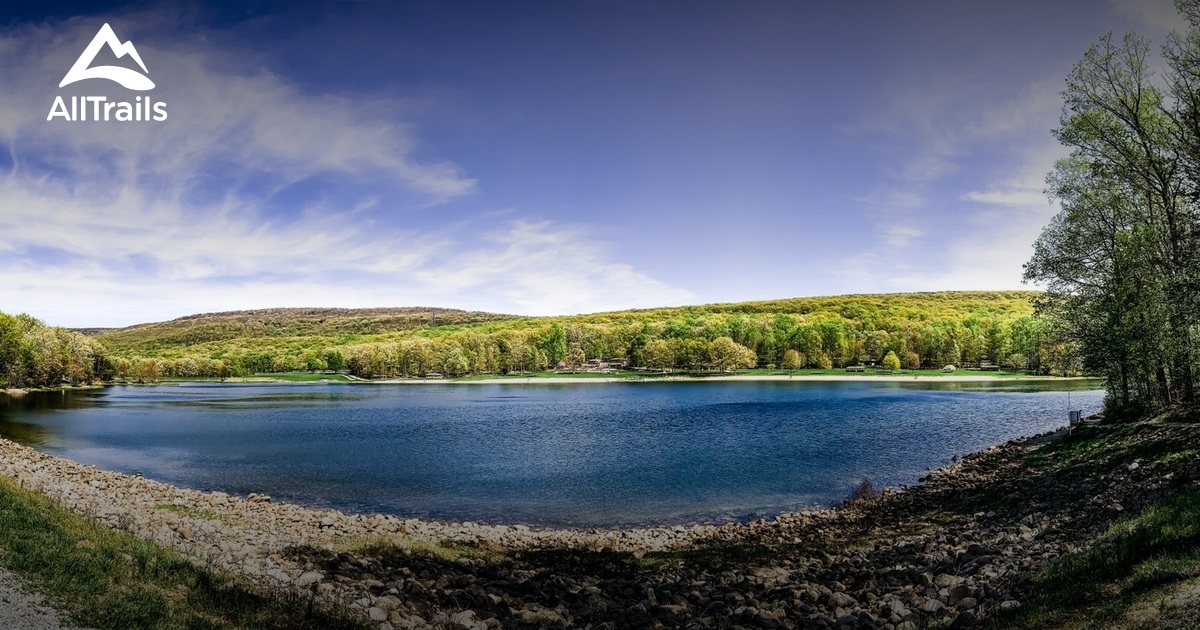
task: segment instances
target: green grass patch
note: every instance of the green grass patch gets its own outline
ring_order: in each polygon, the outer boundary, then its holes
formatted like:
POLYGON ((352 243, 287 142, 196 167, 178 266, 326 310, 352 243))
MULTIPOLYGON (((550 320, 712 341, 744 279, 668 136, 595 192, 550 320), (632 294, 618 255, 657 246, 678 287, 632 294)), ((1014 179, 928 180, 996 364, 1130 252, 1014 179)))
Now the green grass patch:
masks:
POLYGON ((195 518, 206 520, 222 520, 220 516, 210 510, 175 504, 157 504, 155 509, 163 510, 195 518))
POLYGON ((439 542, 403 536, 370 536, 345 540, 335 543, 335 550, 368 557, 388 557, 399 553, 409 555, 418 555, 452 562, 463 558, 480 559, 491 561, 497 561, 503 557, 501 553, 480 546, 448 541, 439 542))
POLYGON ((1200 576, 1200 489, 1193 489, 1185 493, 1159 502, 1133 517, 1115 524, 1094 548, 1085 553, 1062 559, 1033 576, 1029 585, 1032 595, 1018 609, 997 615, 988 625, 994 628, 1041 628, 1060 627, 1066 623, 1100 624, 1120 618, 1139 599, 1155 592, 1167 585, 1200 576))
POLYGON ((271 373, 257 374, 250 378, 261 379, 265 378, 277 381, 290 382, 319 382, 323 381, 334 382, 351 382, 345 375, 338 373, 304 372, 288 372, 286 373, 271 373))
POLYGON ((1193 456, 1196 452, 1192 445, 1181 438, 1166 438, 1149 434, 1155 430, 1154 423, 1133 423, 1077 427, 1071 433, 1045 445, 1027 456, 1026 464, 1034 468, 1065 467, 1082 464, 1103 467, 1109 467, 1138 460, 1145 462, 1154 461, 1169 461, 1183 457, 1193 456))
POLYGON ((70 513, 42 495, 22 489, 10 479, 0 477, 0 564, 21 576, 79 623, 100 630, 260 628, 368 628, 366 624, 342 610, 310 609, 309 599, 285 594, 263 594, 234 578, 196 567, 176 553, 70 513))

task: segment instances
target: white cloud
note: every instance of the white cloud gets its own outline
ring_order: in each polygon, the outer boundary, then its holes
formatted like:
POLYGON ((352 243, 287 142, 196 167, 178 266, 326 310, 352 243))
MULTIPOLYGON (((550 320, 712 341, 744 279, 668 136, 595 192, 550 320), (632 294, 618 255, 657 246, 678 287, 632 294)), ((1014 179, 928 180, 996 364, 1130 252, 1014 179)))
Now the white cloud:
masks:
POLYGON ((925 234, 922 230, 909 226, 896 225, 887 227, 883 231, 883 237, 886 244, 894 248, 907 246, 910 241, 925 234))
POLYGON ((1186 21, 1175 9, 1173 0, 1110 0, 1110 4, 1117 14, 1139 21, 1145 25, 1167 31, 1184 29, 1187 25, 1186 21))
POLYGON ((984 191, 970 191, 963 196, 964 200, 993 205, 1016 206, 1032 205, 1046 198, 1040 190, 1017 188, 1008 188, 1006 189, 991 189, 984 191))
MULTIPOLYGON (((200 36, 188 41, 165 41, 137 33, 134 21, 112 23, 120 39, 133 41, 159 87, 152 96, 169 104, 169 119, 161 123, 89 123, 45 120, 54 96, 61 93, 56 84, 99 26, 99 22, 74 20, 64 24, 27 26, 0 35, 0 87, 0 142, 12 157, 12 168, 0 174, 0 258, 10 273, 0 292, 0 310, 26 311, 62 326, 126 325, 200 312, 282 306, 386 306, 429 305, 532 314, 564 313, 683 302, 690 294, 663 284, 610 257, 607 247, 591 240, 583 227, 491 215, 454 231, 428 205, 445 203, 472 192, 477 184, 451 162, 418 158, 418 142, 394 104, 351 97, 307 94, 270 72, 244 72, 237 51, 214 51, 200 36), (282 211, 275 196, 290 186, 321 178, 336 183, 282 211)), ((132 101, 130 92, 85 80, 78 91, 132 101)))
MULTIPOLYGON (((173 42, 141 37, 134 41, 159 87, 146 95, 168 106, 168 120, 158 123, 103 124, 46 119, 55 95, 109 94, 115 99, 132 100, 133 95, 106 81, 86 81, 59 91, 57 81, 94 34, 98 21, 74 19, 63 24, 23 27, 0 38, 0 50, 5 50, 5 63, 0 66, 0 85, 5 85, 4 106, 0 111, 0 136, 18 147, 18 157, 29 152, 25 147, 54 150, 81 176, 108 174, 127 178, 153 176, 205 178, 214 163, 235 163, 242 178, 266 172, 286 184, 323 172, 350 174, 372 172, 391 177, 437 201, 469 193, 476 184, 450 162, 419 160, 413 157, 417 144, 409 130, 396 122, 386 103, 342 97, 304 94, 268 72, 239 73, 236 53, 208 49, 200 39, 173 42), (104 155, 111 172, 91 170, 83 162, 94 155, 104 155)), ((118 36, 128 41, 138 29, 116 27, 118 36)))

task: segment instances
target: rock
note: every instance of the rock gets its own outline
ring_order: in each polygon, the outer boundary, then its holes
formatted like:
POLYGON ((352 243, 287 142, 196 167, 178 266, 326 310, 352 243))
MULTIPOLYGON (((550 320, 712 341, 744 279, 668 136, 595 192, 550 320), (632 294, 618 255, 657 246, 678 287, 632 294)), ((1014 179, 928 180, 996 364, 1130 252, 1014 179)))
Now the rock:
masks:
POLYGON ((780 628, 783 624, 783 616, 771 611, 761 610, 754 616, 754 621, 758 626, 766 628, 780 628))
POLYGON ((464 610, 464 611, 453 613, 448 620, 452 628, 466 630, 483 630, 487 627, 476 616, 473 610, 464 610))
POLYGON ((392 595, 388 595, 376 599, 375 604, 378 607, 388 612, 392 612, 398 609, 403 605, 400 599, 392 595))
POLYGON ((845 593, 839 592, 835 592, 830 595, 829 600, 831 604, 836 607, 851 608, 858 605, 858 601, 856 599, 845 593))
POLYGON ((322 573, 314 571, 310 571, 302 574, 295 580, 295 585, 300 588, 305 588, 322 581, 325 577, 322 573))
POLYGON ((389 616, 387 612, 380 608, 376 607, 372 607, 367 610, 368 615, 371 620, 381 622, 388 621, 389 616))
POLYGON ((965 628, 973 626, 977 624, 977 620, 973 613, 969 611, 961 611, 955 618, 950 627, 951 630, 956 630, 961 628, 965 628))
POLYGON ((927 613, 935 613, 945 608, 945 605, 940 600, 931 598, 925 601, 920 607, 921 610, 927 613))
POLYGON ((1016 600, 1010 600, 1012 599, 1001 602, 1000 606, 1001 610, 1007 610, 1016 608, 1020 606, 1020 602, 1016 600))
POLYGON ((958 576, 943 573, 938 575, 934 578, 933 583, 939 587, 946 588, 958 585, 965 581, 965 578, 958 576))

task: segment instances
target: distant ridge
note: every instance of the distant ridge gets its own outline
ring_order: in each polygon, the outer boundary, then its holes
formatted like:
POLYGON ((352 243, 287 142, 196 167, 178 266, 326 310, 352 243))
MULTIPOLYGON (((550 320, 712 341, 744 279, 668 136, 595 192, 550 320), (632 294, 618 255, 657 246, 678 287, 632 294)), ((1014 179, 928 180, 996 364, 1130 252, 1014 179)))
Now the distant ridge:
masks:
POLYGON ((715 314, 746 315, 789 314, 799 316, 839 317, 848 321, 867 318, 913 321, 942 316, 961 318, 973 313, 983 316, 1009 318, 1032 313, 1031 299, 1040 293, 1035 291, 949 291, 804 297, 769 300, 636 309, 574 315, 536 317, 434 307, 355 308, 279 308, 218 312, 190 315, 163 322, 139 324, 119 329, 79 329, 93 335, 111 350, 121 354, 155 356, 164 351, 177 355, 207 343, 201 354, 221 353, 219 344, 236 340, 258 340, 308 337, 323 346, 354 342, 349 337, 377 336, 427 329, 507 322, 515 326, 549 326, 551 322, 578 324, 601 321, 615 322, 656 321, 715 314))
POLYGON ((80 332, 91 331, 107 346, 135 352, 149 352, 166 347, 197 344, 242 338, 293 337, 317 335, 373 335, 433 326, 459 325, 515 318, 509 315, 435 307, 353 308, 310 308, 298 307, 216 312, 190 315, 163 322, 144 323, 118 329, 80 329, 80 332))

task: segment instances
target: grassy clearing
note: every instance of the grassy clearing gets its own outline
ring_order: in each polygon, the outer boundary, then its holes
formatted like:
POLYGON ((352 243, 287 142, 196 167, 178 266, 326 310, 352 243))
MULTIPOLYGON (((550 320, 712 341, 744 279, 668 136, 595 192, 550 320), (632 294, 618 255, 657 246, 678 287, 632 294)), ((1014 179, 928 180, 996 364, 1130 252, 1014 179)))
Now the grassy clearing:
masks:
POLYGON ((1196 456, 1195 445, 1179 438, 1170 439, 1149 435, 1155 428, 1153 423, 1088 426, 1076 428, 1072 433, 1044 446, 1027 456, 1026 464, 1032 468, 1065 467, 1080 465, 1106 468, 1135 461, 1170 461, 1176 459, 1196 456))
POLYGON ((1071 623, 1089 627, 1119 620, 1133 606, 1146 597, 1160 595, 1166 587, 1200 576, 1200 489, 1194 488, 1184 493, 1164 500, 1113 526, 1096 547, 1086 553, 1064 559, 1048 567, 1033 577, 1030 587, 1033 594, 1020 608, 999 615, 988 624, 993 628, 1057 628, 1071 623))
POLYGON ((254 375, 254 378, 265 379, 269 379, 286 382, 316 382, 327 381, 332 383, 336 382, 338 383, 351 382, 345 375, 338 373, 304 372, 291 372, 287 373, 267 373, 254 375))
POLYGON ((355 382, 344 374, 336 373, 306 372, 287 372, 285 373, 264 373, 241 377, 232 377, 225 379, 220 379, 213 377, 169 377, 160 379, 158 383, 197 382, 223 382, 230 383, 253 382, 288 382, 315 383, 326 381, 333 383, 355 382))
POLYGON ((683 370, 664 372, 623 370, 605 373, 597 372, 557 372, 551 371, 521 374, 481 374, 456 377, 450 380, 461 381, 471 381, 501 379, 521 380, 530 379, 583 378, 638 380, 653 380, 669 378, 694 378, 698 379, 733 376, 803 377, 807 376, 900 377, 934 377, 938 378, 972 376, 985 376, 990 378, 1007 379, 1029 378, 1035 375, 1023 372, 991 371, 987 372, 963 370, 945 373, 941 370, 898 370, 892 371, 869 368, 861 372, 848 372, 843 368, 825 370, 817 369, 784 370, 780 369, 745 369, 734 372, 690 372, 683 370))
POLYGON ((193 566, 176 553, 122 532, 114 531, 62 509, 42 495, 19 488, 12 480, 0 477, 0 564, 23 577, 78 623, 101 630, 108 628, 126 630, 181 628, 200 629, 251 628, 368 628, 346 611, 311 609, 308 598, 288 595, 263 595, 235 579, 193 566))

